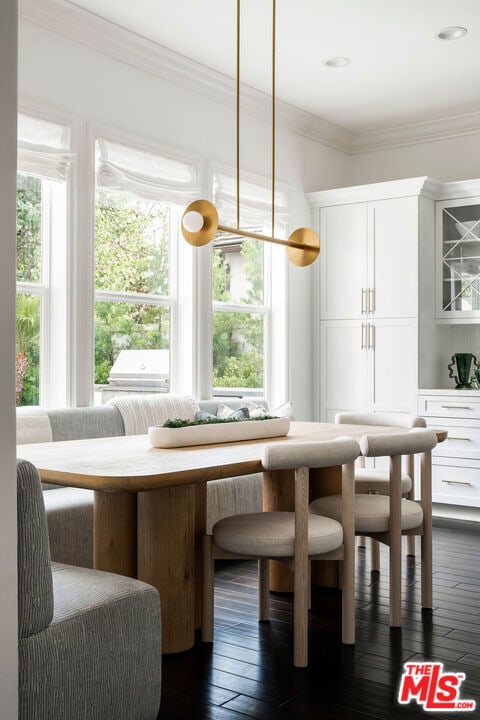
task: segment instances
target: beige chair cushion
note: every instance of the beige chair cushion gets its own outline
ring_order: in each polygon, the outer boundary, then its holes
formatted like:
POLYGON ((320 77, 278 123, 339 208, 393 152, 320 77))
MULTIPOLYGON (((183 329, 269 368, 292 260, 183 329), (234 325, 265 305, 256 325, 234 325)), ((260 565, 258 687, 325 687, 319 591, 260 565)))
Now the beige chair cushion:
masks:
MULTIPOLYGON (((361 495, 355 495, 355 530, 357 534, 389 531, 389 497, 382 495, 361 495)), ((340 522, 342 517, 342 499, 339 495, 321 497, 310 504, 310 511, 320 515, 330 517, 340 522)), ((403 531, 421 526, 423 519, 423 512, 420 505, 410 500, 402 499, 401 503, 402 519, 401 526, 403 531)))
MULTIPOLYGON (((355 489, 356 493, 360 494, 377 493, 383 495, 389 495, 390 482, 388 470, 373 469, 367 468, 355 468, 355 489)), ((401 491, 402 495, 408 493, 412 487, 412 480, 408 474, 402 472, 401 481, 401 491)))
MULTIPOLYGON (((269 558, 280 557, 294 557, 294 521, 295 517, 293 512, 260 512, 234 515, 220 520, 213 528, 213 540, 216 546, 233 553, 269 558)), ((309 515, 309 555, 322 554, 340 547, 343 542, 343 532, 342 525, 335 520, 317 515, 309 515)))

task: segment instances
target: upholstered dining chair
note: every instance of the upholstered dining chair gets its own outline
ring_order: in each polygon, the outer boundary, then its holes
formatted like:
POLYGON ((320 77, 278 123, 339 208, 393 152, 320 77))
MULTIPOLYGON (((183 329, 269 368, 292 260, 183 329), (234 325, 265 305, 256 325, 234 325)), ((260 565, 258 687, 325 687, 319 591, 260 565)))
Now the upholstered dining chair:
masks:
POLYGON ((19 720, 149 720, 157 720, 161 691, 161 624, 160 601, 158 590, 138 580, 92 569, 51 562, 47 522, 40 479, 37 469, 27 461, 17 460, 18 594, 19 720))
MULTIPOLYGON (((338 412, 335 417, 335 423, 362 425, 371 425, 408 428, 426 427, 426 420, 419 416, 392 413, 360 412, 338 412)), ((355 471, 355 489, 356 493, 364 494, 368 493, 373 494, 389 495, 390 482, 389 477, 389 471, 378 468, 365 468, 365 456, 360 456, 357 461, 355 471)), ((413 501, 415 494, 414 465, 413 456, 407 456, 404 461, 406 466, 402 472, 401 479, 402 495, 413 501)), ((371 539, 370 544, 371 570, 376 571, 380 569, 380 555, 378 542, 371 539)), ((415 557, 415 536, 407 536, 407 555, 415 557)), ((359 546, 365 546, 364 538, 359 538, 359 546)))
POLYGON ((264 448, 262 463, 265 470, 295 470, 295 512, 270 512, 239 514, 222 519, 213 526, 211 535, 204 536, 204 579, 202 641, 213 642, 213 606, 214 560, 222 558, 255 559, 259 560, 259 620, 269 620, 269 559, 284 561, 294 571, 294 666, 305 667, 308 662, 308 614, 310 594, 309 559, 343 560, 342 641, 347 645, 355 642, 355 609, 354 605, 355 563, 353 464, 360 451, 358 443, 353 438, 338 438, 332 441, 271 444, 264 448), (333 467, 343 465, 341 499, 342 521, 309 514, 309 468, 333 467))
MULTIPOLYGON (((422 608, 432 608, 432 505, 431 482, 431 451, 437 443, 436 433, 425 428, 414 428, 407 432, 376 435, 364 435, 359 442, 363 456, 370 457, 390 456, 390 469, 389 476, 390 490, 389 495, 355 494, 355 531, 357 535, 368 536, 388 545, 390 560, 390 626, 401 627, 401 535, 421 535, 421 567, 422 587, 421 596, 422 608), (401 456, 421 454, 421 498, 420 503, 401 497, 401 456)), ((342 497, 337 495, 315 499, 310 506, 310 512, 342 521, 342 497)))

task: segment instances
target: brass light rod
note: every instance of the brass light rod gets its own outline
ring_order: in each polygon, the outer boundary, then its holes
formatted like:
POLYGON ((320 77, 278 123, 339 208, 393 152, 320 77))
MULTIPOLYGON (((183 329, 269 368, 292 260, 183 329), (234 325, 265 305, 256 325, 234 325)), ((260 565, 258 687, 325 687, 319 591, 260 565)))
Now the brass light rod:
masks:
POLYGON ((299 242, 281 239, 237 228, 233 228, 219 224, 217 227, 219 231, 223 231, 228 233, 258 240, 270 242, 276 244, 299 249, 300 250, 317 250, 318 248, 313 245, 306 245, 299 242))
POLYGON ((190 203, 183 214, 181 224, 181 230, 185 240, 194 246, 199 247, 210 242, 218 230, 232 234, 285 246, 289 260, 297 266, 307 266, 314 262, 320 252, 320 240, 317 233, 310 228, 299 228, 293 232, 287 240, 274 238, 275 226, 275 103, 276 89, 275 85, 276 47, 276 0, 272 0, 272 131, 271 236, 251 232, 240 228, 240 29, 241 17, 240 8, 241 0, 237 0, 236 26, 236 224, 235 228, 218 224, 218 213, 214 205, 206 200, 198 200, 190 203))

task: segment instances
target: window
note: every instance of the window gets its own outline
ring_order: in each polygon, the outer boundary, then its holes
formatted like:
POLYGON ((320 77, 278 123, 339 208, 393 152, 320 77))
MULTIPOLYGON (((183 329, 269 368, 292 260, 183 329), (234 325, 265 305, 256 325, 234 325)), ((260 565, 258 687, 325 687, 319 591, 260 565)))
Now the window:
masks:
MULTIPOLYGON (((192 165, 100 138, 96 142, 95 262, 95 383, 97 387, 108 383, 112 367, 122 350, 169 351, 170 363, 174 340, 173 326, 177 311, 176 252, 180 206, 190 201, 195 192, 196 172, 192 165)), ((148 380, 166 391, 170 385, 170 371, 164 372, 165 353, 157 353, 152 362, 152 352, 147 356, 153 364, 152 371, 159 376, 148 380)), ((129 353, 133 364, 123 364, 127 369, 123 379, 116 376, 115 381, 126 388, 142 379, 137 353, 129 353)))
MULTIPOLYGON (((16 354, 16 405, 38 405, 47 391, 52 367, 58 370, 58 361, 53 360, 52 329, 57 320, 55 306, 65 307, 65 293, 61 283, 51 284, 52 253, 65 256, 66 236, 66 193, 68 166, 70 161, 69 146, 69 130, 66 126, 20 114, 18 123, 19 137, 17 191, 17 273, 16 354)), ((64 375, 61 371, 56 377, 61 385, 64 375)))
MULTIPOLYGON (((271 313, 270 289, 271 249, 270 244, 250 238, 243 238, 234 234, 218 233, 214 241, 212 277, 213 293, 213 394, 264 395, 268 362, 271 313)), ((241 205, 241 227, 256 233, 269 235, 271 231, 271 198, 268 190, 257 182, 242 181, 240 189, 241 205)), ((227 174, 214 173, 214 200, 223 224, 234 227, 236 223, 236 180, 227 174)), ((286 228, 285 218, 286 198, 285 193, 276 193, 276 211, 279 207, 283 213, 277 216, 276 234, 283 238, 286 228)))

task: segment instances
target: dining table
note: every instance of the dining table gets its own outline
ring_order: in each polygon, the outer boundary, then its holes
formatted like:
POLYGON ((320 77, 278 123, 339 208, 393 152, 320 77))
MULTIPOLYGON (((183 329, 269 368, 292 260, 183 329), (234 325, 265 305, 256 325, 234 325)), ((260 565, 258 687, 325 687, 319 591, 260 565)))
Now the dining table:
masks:
MULTIPOLYGON (((293 421, 286 436, 244 441, 174 448, 156 448, 151 446, 147 434, 21 445, 17 446, 17 457, 31 461, 38 469, 43 482, 94 490, 94 568, 137 578, 155 586, 160 592, 162 612, 162 649, 164 653, 174 653, 190 649, 195 644, 195 631, 201 624, 202 540, 206 530, 206 486, 209 481, 254 473, 263 472, 263 501, 264 511, 292 510, 294 506, 294 483, 292 470, 264 472, 261 461, 263 449, 267 444, 330 440, 340 436, 359 438, 365 434, 407 431, 401 428, 293 421)), ((340 492, 342 467, 310 470, 310 489, 312 498, 340 492)), ((278 562, 272 562, 271 589, 282 592, 293 590, 291 572, 278 562)), ((438 441, 445 439, 447 432, 437 430, 438 441)))

